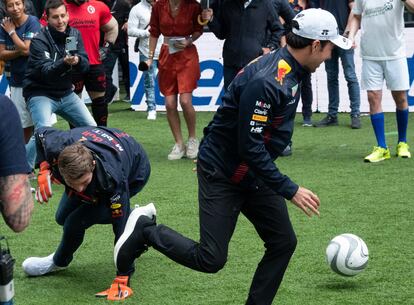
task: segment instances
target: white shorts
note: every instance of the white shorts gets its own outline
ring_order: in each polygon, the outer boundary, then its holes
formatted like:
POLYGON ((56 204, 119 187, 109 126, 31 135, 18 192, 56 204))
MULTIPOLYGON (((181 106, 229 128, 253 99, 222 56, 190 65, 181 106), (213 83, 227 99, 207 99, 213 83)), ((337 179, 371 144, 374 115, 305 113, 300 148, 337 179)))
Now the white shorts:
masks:
POLYGON ((10 98, 15 105, 18 111, 20 117, 21 123, 23 128, 25 128, 33 126, 33 123, 24 98, 23 95, 23 88, 19 87, 14 87, 10 86, 10 98))
POLYGON ((409 78, 408 66, 406 58, 402 58, 400 59, 393 60, 375 61, 371 60, 363 59, 362 67, 361 80, 361 88, 365 90, 382 90, 383 86, 384 78, 386 82, 387 89, 393 91, 404 91, 410 89, 409 78))

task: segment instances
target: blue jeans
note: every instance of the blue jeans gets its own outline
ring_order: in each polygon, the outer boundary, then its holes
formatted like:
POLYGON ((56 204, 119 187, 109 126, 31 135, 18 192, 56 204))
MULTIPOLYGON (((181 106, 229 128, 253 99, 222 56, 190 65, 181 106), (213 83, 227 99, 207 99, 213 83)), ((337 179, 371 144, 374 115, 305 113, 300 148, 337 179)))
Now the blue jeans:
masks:
MULTIPOLYGON (((33 121, 35 131, 41 127, 48 127, 52 126, 51 121, 51 117, 52 113, 55 113, 63 118, 76 127, 87 126, 97 126, 93 118, 85 104, 80 99, 76 94, 72 92, 68 95, 57 100, 54 100, 45 96, 35 96, 29 99, 27 105, 33 121)), ((26 146, 27 151, 36 151, 34 135, 32 136, 26 146)), ((34 167, 35 159, 36 155, 35 154, 34 159, 28 160, 30 166, 34 167)))
POLYGON ((330 60, 325 61, 325 69, 327 74, 327 78, 329 99, 329 106, 328 115, 335 117, 337 116, 339 104, 339 84, 338 80, 339 70, 339 58, 341 59, 344 75, 347 82, 349 99, 350 99, 351 116, 360 116, 360 88, 355 71, 354 56, 354 49, 344 50, 337 47, 332 51, 332 56, 330 60))
MULTIPOLYGON (((153 60, 153 62, 150 69, 146 71, 143 72, 144 82, 144 87, 146 99, 147 107, 147 111, 149 111, 156 110, 155 91, 155 82, 158 72, 158 60, 153 60)), ((148 59, 146 56, 140 53, 140 61, 147 61, 148 59)))

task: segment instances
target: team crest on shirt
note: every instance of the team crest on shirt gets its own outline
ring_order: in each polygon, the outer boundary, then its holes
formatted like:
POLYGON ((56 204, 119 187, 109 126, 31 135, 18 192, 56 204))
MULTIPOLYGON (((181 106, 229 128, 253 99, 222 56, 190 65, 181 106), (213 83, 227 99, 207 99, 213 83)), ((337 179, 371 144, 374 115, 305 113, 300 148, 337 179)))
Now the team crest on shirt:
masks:
POLYGON ((278 63, 278 67, 277 74, 275 79, 281 84, 279 85, 283 85, 283 81, 287 74, 289 74, 291 70, 291 67, 285 60, 281 59, 278 63))
POLYGON ((96 10, 94 6, 90 5, 87 7, 87 11, 91 14, 94 14, 96 10))
POLYGON ((35 33, 31 32, 27 32, 23 34, 23 39, 31 39, 35 37, 35 33))

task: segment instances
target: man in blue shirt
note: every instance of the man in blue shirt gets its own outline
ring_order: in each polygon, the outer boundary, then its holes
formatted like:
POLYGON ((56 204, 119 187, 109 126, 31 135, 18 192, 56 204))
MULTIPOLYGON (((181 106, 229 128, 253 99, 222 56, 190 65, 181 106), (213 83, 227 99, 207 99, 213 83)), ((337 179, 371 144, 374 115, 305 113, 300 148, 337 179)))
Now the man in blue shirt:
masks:
MULTIPOLYGON (((23 95, 23 81, 28 59, 31 41, 40 30, 41 26, 37 17, 29 15, 25 12, 25 2, 22 0, 7 0, 3 2, 8 16, 2 19, 0 33, 0 59, 6 62, 5 74, 9 82, 11 99, 15 104, 18 111, 24 132, 25 142, 28 143, 33 131, 33 123, 25 101, 23 95)), ((28 146, 27 156, 30 165, 33 169, 35 155, 35 151, 28 146)))

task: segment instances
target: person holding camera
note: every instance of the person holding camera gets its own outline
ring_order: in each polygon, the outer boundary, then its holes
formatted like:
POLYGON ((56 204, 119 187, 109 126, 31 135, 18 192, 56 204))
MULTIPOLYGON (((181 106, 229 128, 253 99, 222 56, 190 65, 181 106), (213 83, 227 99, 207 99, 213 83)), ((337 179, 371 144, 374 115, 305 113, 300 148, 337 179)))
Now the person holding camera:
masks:
MULTIPOLYGON (((51 114, 56 113, 76 127, 83 126, 96 126, 95 121, 86 106, 78 96, 73 92, 72 75, 75 71, 87 71, 89 67, 88 57, 85 51, 79 31, 68 26, 69 17, 64 2, 60 0, 48 0, 45 6, 48 23, 32 41, 30 48, 30 55, 23 85, 23 93, 36 130, 41 127, 52 126, 51 114)), ((33 135, 27 146, 36 147, 33 135)))

